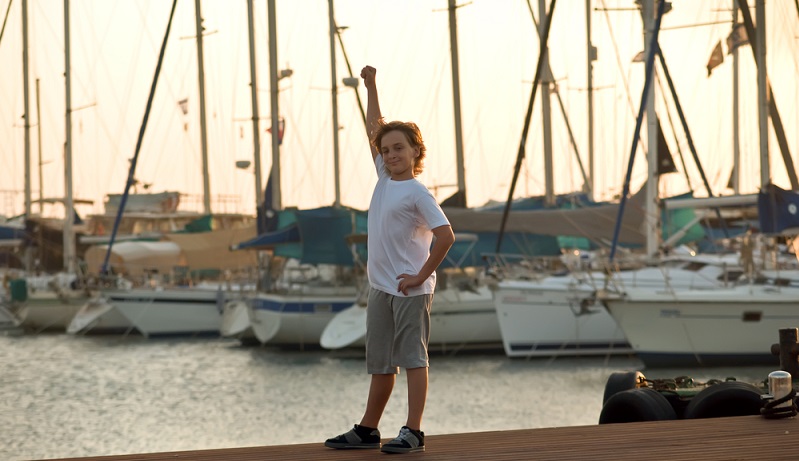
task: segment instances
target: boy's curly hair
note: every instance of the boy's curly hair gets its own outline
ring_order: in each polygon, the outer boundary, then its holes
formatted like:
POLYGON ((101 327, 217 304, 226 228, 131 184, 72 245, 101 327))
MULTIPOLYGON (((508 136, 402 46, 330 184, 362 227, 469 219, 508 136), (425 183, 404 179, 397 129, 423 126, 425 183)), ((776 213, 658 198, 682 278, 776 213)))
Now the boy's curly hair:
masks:
POLYGON ((426 149, 419 127, 414 122, 403 122, 399 121, 385 122, 382 118, 378 122, 378 126, 372 137, 371 144, 376 148, 378 152, 382 152, 381 146, 382 138, 389 132, 394 131, 398 131, 404 134, 410 145, 419 149, 419 156, 415 159, 413 167, 413 173, 415 177, 423 172, 426 149))

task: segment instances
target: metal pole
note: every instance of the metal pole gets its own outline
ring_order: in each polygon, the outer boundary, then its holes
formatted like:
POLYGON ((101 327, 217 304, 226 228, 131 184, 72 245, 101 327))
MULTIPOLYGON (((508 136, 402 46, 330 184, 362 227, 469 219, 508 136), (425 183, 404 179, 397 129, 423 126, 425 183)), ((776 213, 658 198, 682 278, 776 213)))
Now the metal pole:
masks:
MULTIPOLYGON (((645 220, 646 224, 646 248, 648 256, 653 256, 658 250, 659 233, 658 180, 658 123, 655 108, 655 88, 653 87, 646 95, 647 139, 647 151, 648 170, 646 188, 645 220)), ((654 0, 645 0, 642 5, 645 33, 645 55, 649 56, 656 51, 651 48, 659 46, 652 39, 654 32, 654 23, 655 15, 654 0)), ((645 69, 653 73, 645 78, 651 80, 654 76, 654 65, 645 69)))
POLYGON ((43 209, 44 205, 43 198, 43 191, 44 185, 42 168, 43 164, 42 153, 41 127, 42 123, 40 105, 40 81, 37 77, 36 82, 36 99, 37 121, 37 133, 38 155, 38 169, 39 191, 39 213, 43 215, 43 209))
MULTIPOLYGON (((738 47, 736 46, 732 53, 733 81, 733 98, 732 102, 733 106, 733 115, 732 119, 733 129, 733 158, 734 162, 732 174, 732 188, 735 194, 740 194, 740 151, 739 118, 739 70, 738 47)), ((738 24, 738 0, 733 0, 732 23, 734 33, 738 24)))
MULTIPOLYGON (((353 71, 344 45, 341 32, 336 25, 336 31, 339 44, 341 48, 342 52, 350 77, 354 77, 353 71)), ((366 124, 366 115, 356 86, 356 88, 354 92, 363 123, 366 130, 367 140, 370 136, 369 130, 366 124)))
POLYGON ((592 45, 591 34, 591 0, 586 0, 586 33, 587 55, 587 94, 588 100, 587 104, 588 118, 588 185, 589 198, 593 200, 594 196, 594 188, 595 184, 594 179, 594 150, 593 101, 593 66, 592 62, 597 59, 597 49, 592 45))
POLYGON ((21 6, 22 10, 22 31, 23 47, 22 51, 23 79, 24 119, 24 201, 26 219, 31 216, 31 190, 30 131, 29 77, 28 29, 28 4, 27 0, 22 0, 21 6))
POLYGON ((204 213, 211 214, 209 173, 208 160, 207 135, 206 122, 205 89, 204 71, 203 32, 201 8, 201 0, 195 0, 195 18, 198 66, 199 91, 200 103, 200 117, 201 139, 203 187, 203 195, 204 213))
MULTIPOLYGON (((787 139, 781 119, 775 100, 773 89, 770 84, 767 75, 765 77, 765 85, 766 99, 768 107, 768 113, 771 119, 777 142, 779 146, 786 169, 791 185, 791 190, 799 190, 799 178, 797 176, 787 139)), ((739 0, 739 9, 742 14, 743 22, 747 30, 747 34, 750 42, 756 65, 760 66, 761 64, 765 66, 765 62, 759 60, 757 49, 757 32, 749 10, 748 0, 739 0)), ((765 19, 763 23, 765 30, 765 19)))
POLYGON ((329 12, 329 33, 332 89, 331 87, 332 101, 333 146, 334 168, 334 188, 335 192, 334 207, 341 207, 339 159, 339 128, 337 98, 337 87, 336 54, 335 44, 336 36, 336 26, 334 16, 334 11, 333 0, 328 0, 329 12))
POLYGON ((75 273, 75 239, 73 226, 74 216, 72 173, 72 155, 71 84, 70 36, 69 27, 70 22, 69 11, 69 0, 64 0, 65 64, 66 125, 66 134, 64 154, 65 190, 65 198, 64 202, 65 212, 65 217, 63 231, 63 259, 64 269, 69 273, 75 273))
POLYGON ((249 49, 251 89, 252 122, 254 158, 255 192, 257 211, 262 208, 264 197, 264 192, 262 188, 261 167, 260 138, 259 119, 259 110, 257 92, 257 80, 255 52, 254 23, 254 17, 253 0, 247 0, 248 13, 249 49))
POLYGON ((278 210, 282 209, 281 185, 280 180, 280 157, 279 134, 279 123, 277 61, 276 30, 276 21, 275 0, 267 0, 267 6, 269 37, 270 86, 271 141, 272 163, 270 177, 273 191, 272 194, 272 210, 278 210))
POLYGON ((766 84, 767 80, 766 49, 766 27, 765 0, 756 0, 756 37, 757 69, 758 116, 760 140, 759 146, 761 169, 761 187, 765 188, 770 183, 770 167, 768 145, 768 107, 767 88, 766 84))
MULTIPOLYGON (((554 169, 552 155, 551 114, 551 89, 552 76, 549 64, 548 53, 548 46, 544 51, 544 74, 540 83, 542 93, 541 95, 543 122, 544 167, 545 179, 545 205, 550 206, 555 204, 554 189, 554 169)), ((545 0, 539 0, 539 15, 541 19, 539 23, 539 37, 543 39, 544 29, 549 21, 544 20, 547 16, 545 0)))
POLYGON ((459 61, 458 48, 456 0, 448 0, 449 23, 452 75, 454 114, 454 119, 456 151, 457 185, 458 191, 461 195, 465 206, 466 196, 464 154, 460 93, 459 70, 459 61))

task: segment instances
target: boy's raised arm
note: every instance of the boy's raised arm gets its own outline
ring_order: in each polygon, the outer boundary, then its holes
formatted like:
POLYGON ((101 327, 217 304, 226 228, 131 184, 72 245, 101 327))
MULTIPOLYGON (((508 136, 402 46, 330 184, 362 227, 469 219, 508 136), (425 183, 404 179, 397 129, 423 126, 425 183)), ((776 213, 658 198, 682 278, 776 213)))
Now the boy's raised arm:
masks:
POLYGON ((382 117, 379 105, 376 83, 376 68, 369 66, 365 66, 360 73, 368 93, 366 120, 367 123, 373 162, 379 153, 376 147, 371 145, 371 139, 377 129, 379 121, 382 117))

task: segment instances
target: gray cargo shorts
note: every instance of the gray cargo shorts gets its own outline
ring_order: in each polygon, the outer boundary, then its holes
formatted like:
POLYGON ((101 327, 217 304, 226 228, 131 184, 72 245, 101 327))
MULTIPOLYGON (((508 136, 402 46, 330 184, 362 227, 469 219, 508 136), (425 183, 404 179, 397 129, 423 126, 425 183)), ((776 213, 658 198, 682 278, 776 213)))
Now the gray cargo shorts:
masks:
POLYGON ((396 296, 370 287, 367 309, 366 356, 367 370, 368 374, 399 374, 399 368, 420 368, 429 366, 428 347, 430 332, 430 314, 433 295, 429 294, 407 297, 396 296))

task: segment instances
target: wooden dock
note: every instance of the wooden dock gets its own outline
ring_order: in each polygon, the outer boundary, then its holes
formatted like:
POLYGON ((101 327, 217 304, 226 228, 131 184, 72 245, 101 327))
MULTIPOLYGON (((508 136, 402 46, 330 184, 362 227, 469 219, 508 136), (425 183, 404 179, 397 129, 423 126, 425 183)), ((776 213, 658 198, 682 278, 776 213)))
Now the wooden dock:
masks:
MULTIPOLYGON (((719 461, 748 460, 764 461, 799 460, 799 418, 767 419, 760 416, 737 417, 533 429, 426 436, 426 452, 399 455, 402 459, 449 460, 457 461, 480 460, 500 461, 533 459, 538 460, 578 460, 582 461, 623 460, 715 460, 719 461)), ((374 450, 335 450, 324 447, 320 439, 320 443, 173 452, 80 458, 68 458, 73 461, 170 461, 181 460, 204 461, 319 460, 373 460, 387 455, 374 450)))

